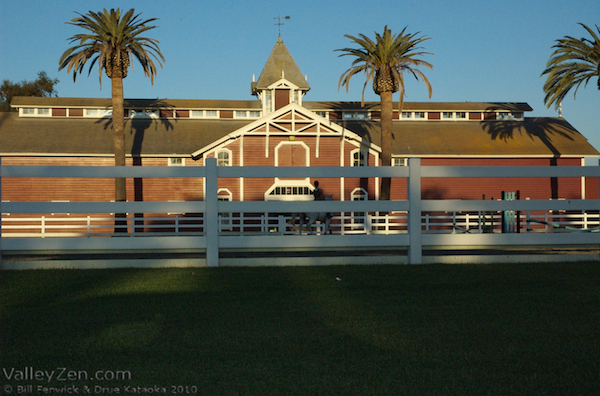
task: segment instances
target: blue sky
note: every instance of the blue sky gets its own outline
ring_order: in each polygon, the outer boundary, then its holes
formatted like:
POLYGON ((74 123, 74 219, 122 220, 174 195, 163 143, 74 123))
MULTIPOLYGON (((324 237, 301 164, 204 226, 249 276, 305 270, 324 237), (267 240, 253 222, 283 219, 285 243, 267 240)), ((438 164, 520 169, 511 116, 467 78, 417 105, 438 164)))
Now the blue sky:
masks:
MULTIPOLYGON (((312 88, 304 100, 360 100, 363 81, 361 74, 352 79, 350 93, 337 89, 339 76, 350 66, 349 58, 340 58, 334 50, 352 45, 344 34, 372 36, 386 25, 395 33, 408 26, 407 32, 418 32, 432 38, 424 43, 425 49, 433 54, 424 58, 435 66, 433 70, 424 69, 433 87, 433 96, 429 100, 424 84, 411 80, 407 85, 407 101, 493 101, 528 102, 535 110, 528 116, 556 116, 554 109, 547 109, 543 103, 544 78, 540 77, 556 40, 565 36, 583 37, 586 32, 576 23, 600 24, 600 7, 598 0, 558 1, 554 0, 506 1, 427 0, 423 1, 383 0, 370 2, 350 0, 344 2, 320 0, 234 1, 230 0, 212 1, 102 1, 71 0, 39 1, 24 0, 16 1, 0 0, 0 80, 34 80, 41 69, 60 81, 56 88, 60 97, 110 97, 110 81, 105 77, 100 91, 97 70, 78 76, 76 84, 66 70, 58 72, 58 60, 64 50, 70 46, 68 38, 79 32, 78 28, 64 23, 76 16, 75 11, 83 13, 104 8, 136 9, 145 18, 158 17, 157 26, 148 35, 158 39, 166 61, 152 85, 137 64, 124 82, 125 98, 229 99, 249 100, 252 75, 258 77, 277 39, 278 32, 277 17, 291 16, 281 27, 281 36, 312 88)), ((600 93, 593 79, 586 89, 580 89, 574 101, 572 93, 563 103, 563 116, 600 150, 600 93)), ((379 100, 372 90, 367 88, 366 100, 379 100)))

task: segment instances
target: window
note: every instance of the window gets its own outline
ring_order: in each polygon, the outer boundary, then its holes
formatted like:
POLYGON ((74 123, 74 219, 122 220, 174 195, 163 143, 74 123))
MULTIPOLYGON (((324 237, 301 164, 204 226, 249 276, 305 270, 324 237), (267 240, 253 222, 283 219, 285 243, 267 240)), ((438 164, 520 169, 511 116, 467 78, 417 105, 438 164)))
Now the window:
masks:
POLYGON ((216 152, 217 164, 217 166, 231 166, 231 151, 227 150, 220 150, 216 152))
POLYGON ((312 201, 315 197, 311 194, 314 188, 308 179, 304 180, 282 180, 276 179, 275 183, 265 192, 264 197, 265 201, 312 201))
POLYGON ((268 194, 272 196, 277 195, 312 195, 311 189, 306 186, 277 186, 268 194))
MULTIPOLYGON (((231 213, 221 213, 221 211, 218 215, 219 217, 220 231, 226 231, 224 230, 231 231, 232 229, 232 218, 231 213)), ((217 197, 218 201, 227 202, 232 201, 232 195, 231 191, 225 188, 220 188, 217 193, 217 197)))
POLYGON ((84 116, 87 117, 100 117, 111 116, 112 114, 112 110, 104 109, 84 109, 84 116))
POLYGON ((265 98, 264 107, 267 111, 271 111, 272 107, 273 99, 273 92, 270 90, 266 91, 264 91, 265 98))
POLYGON ((497 115, 497 119, 502 120, 506 120, 523 119, 523 112, 498 112, 497 115))
POLYGON ((297 90, 293 90, 292 93, 292 97, 291 99, 292 103, 300 104, 300 92, 297 90))
POLYGON ((365 153, 361 150, 360 149, 356 149, 351 152, 351 160, 352 166, 367 166, 365 153))
POLYGON ((201 110, 195 109, 197 110, 191 110, 190 113, 190 118, 217 118, 218 116, 218 111, 216 110, 201 110))
POLYGON ((260 116, 260 111, 244 111, 236 110, 234 113, 235 118, 259 118, 260 116))
POLYGON ((362 111, 347 111, 343 113, 343 119, 348 120, 363 120, 370 119, 369 114, 368 112, 362 111))
POLYGON ((407 158, 403 158, 396 157, 392 158, 392 166, 407 166, 408 164, 408 160, 407 158))
MULTIPOLYGON (((352 201, 364 201, 368 199, 368 193, 362 188, 357 188, 352 192, 351 197, 352 201)), ((365 224, 365 212, 352 212, 352 224, 365 224)))
POLYGON ((442 118, 448 120, 453 120, 451 119, 458 120, 463 120, 467 118, 467 113, 465 112, 443 112, 442 114, 442 118))
POLYGON ((20 111, 20 115, 23 116, 50 116, 50 108, 21 108, 20 111))
POLYGON ((328 118, 328 112, 324 111, 317 111, 316 114, 321 117, 326 118, 328 118))
POLYGON ((185 163, 184 158, 174 157, 170 157, 169 160, 168 165, 171 166, 185 166, 185 163))
POLYGON ((417 112, 403 111, 400 118, 403 119, 425 119, 425 112, 417 112))
POLYGON ((158 110, 154 110, 134 109, 136 110, 131 110, 130 117, 133 118, 150 118, 155 119, 159 118, 159 112, 158 110))

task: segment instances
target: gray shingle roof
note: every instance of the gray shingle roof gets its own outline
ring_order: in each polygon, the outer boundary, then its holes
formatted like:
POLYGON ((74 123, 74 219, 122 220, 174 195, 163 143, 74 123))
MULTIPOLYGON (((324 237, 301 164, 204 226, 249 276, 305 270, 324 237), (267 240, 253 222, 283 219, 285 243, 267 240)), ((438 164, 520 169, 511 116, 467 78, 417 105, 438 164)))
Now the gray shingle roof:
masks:
POLYGON ((260 90, 265 89, 272 84, 278 81, 282 78, 282 70, 285 79, 298 86, 302 90, 307 91, 311 88, 285 45, 280 37, 279 37, 256 83, 256 89, 260 90))
MULTIPOLYGON (((109 119, 67 118, 19 118, 17 113, 0 113, 0 155, 21 155, 25 154, 50 155, 113 156, 112 130, 109 119)), ((251 122, 251 120, 149 119, 135 119, 125 121, 126 154, 149 156, 162 156, 175 155, 188 156, 199 147, 203 147, 251 122)))

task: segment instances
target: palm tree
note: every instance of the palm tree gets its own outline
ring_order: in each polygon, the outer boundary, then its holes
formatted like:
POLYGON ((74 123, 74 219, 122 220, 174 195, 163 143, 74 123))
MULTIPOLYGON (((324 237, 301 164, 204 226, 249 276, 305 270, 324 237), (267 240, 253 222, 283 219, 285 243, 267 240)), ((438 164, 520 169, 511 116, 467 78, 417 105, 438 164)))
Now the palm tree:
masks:
MULTIPOLYGON (((115 166, 125 166, 124 108, 123 81, 134 58, 138 60, 142 67, 146 77, 150 77, 152 84, 157 71, 153 58, 162 67, 160 60, 165 60, 158 46, 159 41, 155 39, 139 36, 143 33, 157 26, 147 26, 147 24, 158 19, 154 18, 141 21, 140 14, 135 14, 134 8, 123 14, 120 9, 112 9, 108 12, 105 8, 102 12, 90 12, 85 15, 78 13, 79 17, 72 19, 68 24, 82 28, 88 32, 74 35, 69 39, 71 44, 78 42, 75 46, 68 49, 63 53, 59 61, 59 71, 66 67, 69 74, 72 70, 74 82, 78 72, 82 74, 85 64, 91 59, 88 76, 96 63, 98 64, 100 85, 101 85, 103 70, 111 80, 112 88, 112 122, 115 162, 115 166)), ((126 189, 125 178, 115 178, 115 201, 126 201, 126 189)))
MULTIPOLYGON (((404 72, 411 74, 417 79, 421 78, 427 87, 430 99, 432 94, 431 84, 426 77, 417 67, 422 66, 432 69, 432 65, 418 57, 431 53, 421 51, 420 44, 430 38, 424 36, 416 37, 419 33, 411 34, 406 33, 407 26, 398 34, 393 34, 386 25, 382 36, 375 31, 375 41, 362 34, 357 37, 344 35, 358 45, 360 48, 345 48, 335 50, 344 52, 339 56, 351 56, 355 58, 351 66, 340 78, 337 89, 344 85, 348 93, 350 79, 358 73, 363 72, 366 78, 362 93, 362 102, 364 106, 364 92, 369 81, 373 80, 373 91, 381 97, 381 159, 384 166, 391 166, 392 143, 393 93, 399 91, 400 95, 398 110, 401 114, 405 93, 404 72)), ((391 178, 383 178, 380 198, 385 201, 390 199, 391 178)))
POLYGON ((598 88, 600 91, 600 28, 596 25, 597 33, 587 26, 581 23, 578 23, 592 36, 592 40, 585 38, 577 39, 569 36, 556 40, 558 42, 551 48, 555 48, 542 74, 548 76, 543 88, 545 93, 544 102, 549 108, 553 103, 556 109, 571 89, 575 87, 574 97, 583 82, 586 87, 589 81, 594 77, 598 78, 598 88))

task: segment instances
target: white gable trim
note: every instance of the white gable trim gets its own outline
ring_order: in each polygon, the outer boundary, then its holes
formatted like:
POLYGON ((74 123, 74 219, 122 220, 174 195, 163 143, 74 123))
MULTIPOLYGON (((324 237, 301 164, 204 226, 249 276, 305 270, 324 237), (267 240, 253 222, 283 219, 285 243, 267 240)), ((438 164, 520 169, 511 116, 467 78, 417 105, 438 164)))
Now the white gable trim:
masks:
POLYGON ((191 153, 192 158, 199 158, 207 152, 233 139, 237 139, 245 135, 260 136, 266 136, 265 156, 268 157, 268 144, 269 136, 273 135, 278 136, 316 136, 317 140, 316 157, 319 157, 319 144, 321 136, 338 136, 342 141, 346 139, 356 142, 361 145, 363 145, 376 152, 381 152, 380 147, 365 140, 359 135, 327 119, 322 117, 311 111, 295 103, 290 103, 282 108, 250 123, 237 130, 232 132, 208 145, 201 148, 191 153), (307 131, 313 127, 315 131, 307 131))
MULTIPOLYGON (((299 87, 283 77, 283 74, 282 78, 268 86, 267 89, 287 89, 300 90, 300 88, 299 87)), ((283 73, 283 69, 282 71, 282 75, 283 73)))

